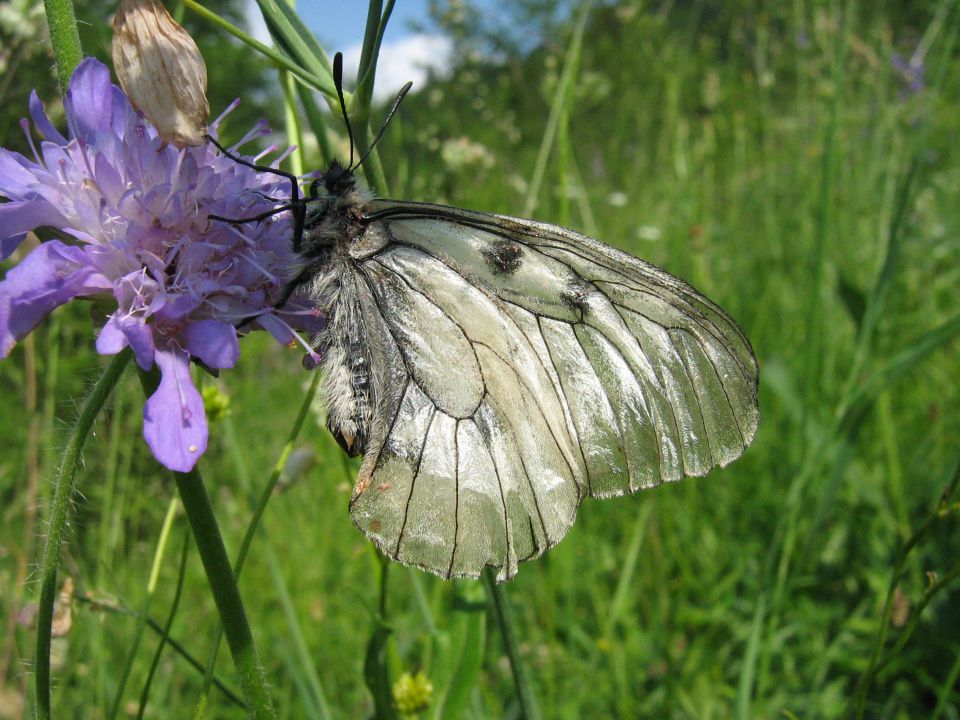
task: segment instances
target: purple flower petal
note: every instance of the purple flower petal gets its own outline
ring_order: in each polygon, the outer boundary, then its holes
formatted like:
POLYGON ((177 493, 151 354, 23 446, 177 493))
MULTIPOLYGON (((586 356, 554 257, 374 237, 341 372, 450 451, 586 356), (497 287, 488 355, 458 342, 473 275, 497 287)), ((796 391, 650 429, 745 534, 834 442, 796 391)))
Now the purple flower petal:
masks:
POLYGON ((25 236, 25 232, 44 225, 59 227, 66 223, 62 215, 46 201, 40 200, 10 201, 0 205, 0 231, 4 236, 0 241, 0 260, 6 259, 16 248, 25 236))
POLYGON ((97 336, 95 346, 98 353, 104 355, 113 355, 119 353, 129 345, 126 337, 120 328, 115 316, 111 316, 101 329, 97 336))
POLYGON ((116 354, 128 346, 132 348, 138 365, 145 370, 149 370, 153 365, 155 348, 152 331, 141 318, 128 316, 119 318, 115 313, 101 329, 96 340, 96 349, 98 353, 106 355, 116 354))
POLYGON ((31 193, 35 193, 38 183, 37 172, 45 173, 44 169, 19 153, 0 147, 0 195, 15 200, 26 199, 31 193))
POLYGON ((208 433, 202 398, 193 383, 189 371, 189 356, 185 351, 174 349, 158 349, 154 356, 162 375, 160 384, 155 392, 147 401, 144 408, 144 438, 158 461, 166 467, 176 472, 189 472, 207 447, 208 433))
POLYGON ((70 79, 69 86, 64 98, 64 107, 67 115, 72 121, 72 129, 77 137, 88 142, 94 142, 98 131, 110 130, 113 105, 113 90, 110 80, 109 71, 104 64, 93 58, 86 58, 77 67, 70 79))
POLYGON ((0 357, 5 357, 16 342, 27 334, 55 308, 78 295, 88 294, 90 288, 98 284, 98 277, 94 270, 85 264, 85 255, 82 248, 66 246, 59 241, 50 241, 40 245, 17 265, 9 270, 5 278, 0 284, 0 303, 6 307, 0 318, 0 357))
POLYGON ((0 239, 0 261, 1 261, 9 257, 23 241, 26 237, 27 233, 22 233, 20 234, 11 236, 0 239))
POLYGON ((192 323, 186 329, 184 335, 185 345, 190 354, 198 358, 206 365, 211 368, 230 368, 234 366, 239 356, 239 345, 236 328, 232 325, 211 319, 205 319, 192 323))
POLYGON ((37 128, 46 140, 62 145, 66 145, 68 141, 55 128, 50 121, 35 90, 31 92, 29 100, 29 110, 31 118, 37 128))
POLYGON ((255 323, 270 333, 273 338, 282 345, 291 346, 296 343, 296 338, 291 327, 275 316, 271 314, 265 314, 256 318, 255 323))

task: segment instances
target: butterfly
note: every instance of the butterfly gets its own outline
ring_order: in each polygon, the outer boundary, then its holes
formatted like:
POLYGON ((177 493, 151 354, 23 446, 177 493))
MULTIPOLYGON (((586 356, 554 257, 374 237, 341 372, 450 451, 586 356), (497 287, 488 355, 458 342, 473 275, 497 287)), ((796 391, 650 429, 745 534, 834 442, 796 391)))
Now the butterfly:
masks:
POLYGON ((291 175, 297 224, 293 248, 301 259, 285 296, 302 287, 328 321, 318 340, 329 429, 346 452, 364 457, 349 505, 353 522, 387 557, 446 577, 476 577, 490 566, 500 582, 514 577, 519 565, 557 544, 570 529, 583 498, 619 496, 689 476, 701 476, 738 458, 754 437, 758 423, 758 366, 748 338, 724 311, 685 282, 648 263, 572 230, 536 221, 433 204, 379 199, 360 187, 353 168, 334 162, 301 201, 291 175))

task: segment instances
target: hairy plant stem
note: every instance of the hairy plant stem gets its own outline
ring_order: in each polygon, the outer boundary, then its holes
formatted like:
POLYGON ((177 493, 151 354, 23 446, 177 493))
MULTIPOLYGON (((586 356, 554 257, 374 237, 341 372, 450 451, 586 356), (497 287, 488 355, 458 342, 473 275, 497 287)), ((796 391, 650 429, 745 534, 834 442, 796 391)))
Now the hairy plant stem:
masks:
POLYGON ((41 562, 41 590, 38 612, 35 662, 36 684, 35 693, 37 718, 47 720, 51 717, 50 668, 50 650, 54 602, 57 592, 57 573, 61 549, 69 518, 75 486, 76 472, 81 463, 81 450, 96 418, 119 379, 131 356, 130 350, 124 350, 113 358, 84 401, 77 419, 70 432, 54 485, 46 541, 41 562))
POLYGON ((76 19, 72 0, 44 0, 45 8, 52 47, 54 51, 58 80, 61 92, 65 94, 73 71, 82 59, 83 54, 76 23, 76 19))

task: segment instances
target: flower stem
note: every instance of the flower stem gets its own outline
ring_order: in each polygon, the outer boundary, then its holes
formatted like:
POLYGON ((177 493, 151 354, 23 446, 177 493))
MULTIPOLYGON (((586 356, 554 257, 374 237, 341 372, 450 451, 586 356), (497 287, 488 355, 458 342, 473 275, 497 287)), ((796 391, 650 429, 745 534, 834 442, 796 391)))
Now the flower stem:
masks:
POLYGON ((266 680, 260 663, 234 574, 225 549, 213 509, 199 473, 195 469, 187 473, 173 473, 222 623, 251 716, 255 718, 276 718, 266 686, 266 680))
POLYGON ((67 442, 57 475, 53 492, 46 542, 41 563, 41 591, 38 610, 36 652, 35 661, 37 718, 48 720, 51 714, 50 681, 50 655, 53 608, 57 590, 57 572, 63 538, 67 525, 75 486, 74 482, 83 446, 95 419, 118 381, 131 356, 130 352, 125 350, 113 358, 85 400, 67 442))
POLYGON ((497 583, 492 569, 486 568, 483 575, 489 596, 493 602, 504 645, 510 664, 523 718, 527 720, 540 720, 541 716, 532 685, 519 651, 511 609, 505 586, 497 583))
POLYGON ((62 93, 66 93, 70 77, 73 71, 82 59, 83 54, 78 32, 75 14, 72 0, 44 0, 45 7, 51 42, 54 52, 59 85, 62 93))

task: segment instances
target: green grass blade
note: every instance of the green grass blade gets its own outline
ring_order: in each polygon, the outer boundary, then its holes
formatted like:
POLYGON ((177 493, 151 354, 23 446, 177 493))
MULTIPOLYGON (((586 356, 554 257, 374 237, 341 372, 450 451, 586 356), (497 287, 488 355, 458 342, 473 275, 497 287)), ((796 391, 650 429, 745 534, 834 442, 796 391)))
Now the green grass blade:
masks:
POLYGON ((127 682, 138 652, 143 635, 153 598, 158 584, 161 565, 178 505, 178 500, 175 495, 169 503, 157 544, 145 595, 135 631, 133 641, 128 651, 126 660, 120 674, 120 678, 116 691, 114 700, 108 718, 118 718, 127 682))
POLYGON ((505 651, 509 661, 519 704, 524 720, 540 720, 541 715, 534 688, 524 661, 520 654, 518 637, 510 604, 505 585, 497 583, 492 571, 489 567, 484 570, 483 576, 490 601, 494 609, 505 651))
POLYGON ((566 54, 563 70, 555 92, 549 115, 538 152, 522 215, 531 216, 537 205, 540 191, 545 175, 547 163, 556 138, 562 117, 565 113, 565 109, 572 101, 572 86, 576 76, 576 70, 579 66, 584 34, 593 2, 587 1, 581 6, 566 54))
MULTIPOLYGON (((179 607, 183 591, 190 545, 190 534, 185 532, 181 552, 177 581, 173 600, 165 623, 160 634, 160 640, 157 646, 147 677, 141 690, 137 715, 137 720, 142 720, 147 704, 151 687, 164 650, 167 644, 170 632, 179 607)), ((149 621, 149 617, 145 617, 145 621, 149 621)))
POLYGON ((477 683, 483 662, 485 646, 487 605, 482 584, 474 581, 458 581, 452 589, 452 616, 448 622, 448 629, 435 636, 430 674, 435 688, 435 700, 429 715, 436 720, 455 720, 465 716, 470 702, 470 694, 477 683))
POLYGON ((315 88, 335 101, 336 91, 333 84, 331 63, 313 33, 309 30, 286 0, 256 0, 271 35, 280 47, 301 67, 305 68, 313 75, 323 80, 325 86, 315 88))
MULTIPOLYGON (((288 49, 288 53, 280 52, 260 42, 223 18, 208 9, 194 0, 182 0, 183 5, 210 22, 216 25, 270 59, 278 66, 285 69, 304 83, 330 98, 336 97, 329 64, 324 62, 308 62, 313 56, 310 50, 301 47, 295 41, 293 49, 302 50, 301 56, 288 49), (309 58, 306 63, 302 58, 309 58)), ((277 34, 273 37, 285 38, 284 31, 288 31, 289 37, 302 39, 297 30, 283 20, 284 16, 281 12, 275 15, 280 19, 275 26, 270 24, 267 11, 261 2, 261 7, 272 31, 276 26, 277 34)), ((270 13, 277 6, 270 3, 270 13)), ((314 46, 316 41, 310 36, 314 46)), ((304 28, 300 22, 299 28, 304 28)))

